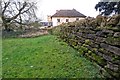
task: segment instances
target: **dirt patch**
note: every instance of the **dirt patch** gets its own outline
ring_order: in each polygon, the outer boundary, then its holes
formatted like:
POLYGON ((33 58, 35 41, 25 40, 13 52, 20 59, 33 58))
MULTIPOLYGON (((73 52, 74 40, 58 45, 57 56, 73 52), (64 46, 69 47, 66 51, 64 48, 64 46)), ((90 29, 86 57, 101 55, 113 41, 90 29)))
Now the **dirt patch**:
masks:
POLYGON ((21 38, 28 38, 35 37, 43 35, 45 35, 49 34, 47 29, 37 29, 33 28, 35 29, 27 29, 23 31, 8 31, 2 30, 2 38, 18 38, 16 37, 21 38))
POLYGON ((46 30, 39 30, 37 31, 30 31, 18 36, 19 37, 26 38, 35 37, 48 34, 48 31, 46 30))

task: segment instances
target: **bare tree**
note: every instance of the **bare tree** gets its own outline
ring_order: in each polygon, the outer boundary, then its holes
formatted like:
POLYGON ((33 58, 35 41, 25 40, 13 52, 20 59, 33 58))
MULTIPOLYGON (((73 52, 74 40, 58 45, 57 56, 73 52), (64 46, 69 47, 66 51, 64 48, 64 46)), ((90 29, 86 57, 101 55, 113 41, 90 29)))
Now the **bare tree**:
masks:
MULTIPOLYGON (((1 32, 2 26, 2 21, 1 16, 2 12, 1 8, 2 10, 1 6, 0 7, 0 32, 1 32)), ((1 5, 2 2, 3 1, 0 1, 0 5, 1 5)), ((0 33, 0 34, 1 34, 1 33, 0 33)))
MULTIPOLYGON (((9 31, 10 29, 10 25, 8 24, 14 23, 12 22, 20 24, 21 25, 25 25, 25 21, 28 20, 26 21, 35 20, 37 18, 35 12, 37 10, 36 3, 34 2, 28 2, 27 0, 27 2, 24 0, 25 1, 21 0, 10 0, 6 1, 2 1, 1 5, 2 9, 2 15, 1 13, 4 29, 5 27, 5 30, 9 31)), ((22 26, 21 27, 22 29, 22 26)))

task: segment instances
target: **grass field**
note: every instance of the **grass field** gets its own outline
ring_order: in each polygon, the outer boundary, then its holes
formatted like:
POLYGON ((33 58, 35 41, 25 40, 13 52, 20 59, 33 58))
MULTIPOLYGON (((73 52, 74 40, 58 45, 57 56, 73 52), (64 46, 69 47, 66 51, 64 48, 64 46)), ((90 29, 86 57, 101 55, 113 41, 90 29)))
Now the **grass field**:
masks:
POLYGON ((72 77, 83 78, 87 78, 100 77, 98 68, 93 65, 92 62, 91 62, 87 60, 83 57, 78 56, 79 54, 77 51, 70 47, 65 43, 61 41, 58 40, 56 36, 50 35, 45 35, 47 36, 43 36, 35 38, 21 38, 7 39, 3 39, 3 43, 2 62, 2 77, 5 78, 57 78, 64 78, 69 77, 74 78, 72 77))

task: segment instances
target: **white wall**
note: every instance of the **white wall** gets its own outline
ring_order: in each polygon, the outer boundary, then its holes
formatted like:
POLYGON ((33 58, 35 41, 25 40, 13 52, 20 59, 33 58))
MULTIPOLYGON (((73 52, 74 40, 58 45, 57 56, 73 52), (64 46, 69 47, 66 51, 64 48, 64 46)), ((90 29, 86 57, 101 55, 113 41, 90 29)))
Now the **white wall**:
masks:
POLYGON ((55 26, 59 25, 63 23, 66 23, 66 19, 69 19, 69 22, 73 22, 77 20, 75 19, 78 18, 80 19, 78 20, 83 19, 85 18, 77 17, 69 17, 71 18, 67 17, 52 17, 53 26, 55 26), (57 19, 60 19, 60 22, 57 22, 57 19))

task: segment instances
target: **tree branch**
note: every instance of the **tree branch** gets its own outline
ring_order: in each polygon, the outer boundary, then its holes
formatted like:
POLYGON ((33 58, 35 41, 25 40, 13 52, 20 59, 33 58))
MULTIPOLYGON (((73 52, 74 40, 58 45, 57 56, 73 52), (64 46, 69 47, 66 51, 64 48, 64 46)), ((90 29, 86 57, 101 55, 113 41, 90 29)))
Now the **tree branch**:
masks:
POLYGON ((17 14, 11 18, 9 19, 13 20, 17 18, 21 13, 21 12, 27 5, 26 1, 25 3, 24 1, 23 7, 19 9, 19 10, 18 14, 17 14))
POLYGON ((20 22, 16 20, 12 20, 19 24, 26 25, 27 25, 27 24, 20 22))
POLYGON ((11 3, 9 2, 4 2, 4 6, 5 4, 3 11, 2 10, 2 15, 4 15, 5 11, 9 5, 11 3))
POLYGON ((22 14, 30 10, 33 6, 32 4, 28 9, 20 13, 22 14))

